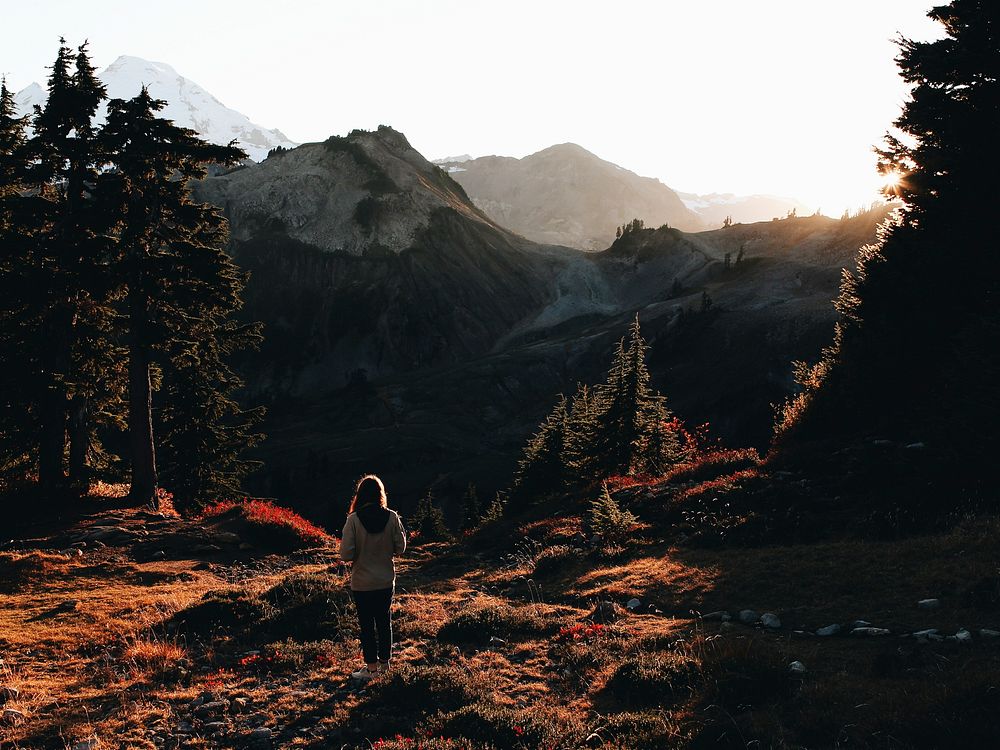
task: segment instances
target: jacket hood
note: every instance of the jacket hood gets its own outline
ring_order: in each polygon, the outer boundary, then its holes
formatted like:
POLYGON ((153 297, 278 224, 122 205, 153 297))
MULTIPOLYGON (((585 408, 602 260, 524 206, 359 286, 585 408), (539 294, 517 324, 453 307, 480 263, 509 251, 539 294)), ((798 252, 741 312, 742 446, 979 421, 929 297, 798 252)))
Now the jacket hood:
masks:
POLYGON ((388 509, 384 508, 379 505, 371 504, 357 509, 356 513, 363 526, 369 534, 376 534, 382 532, 385 528, 389 520, 391 513, 388 509))

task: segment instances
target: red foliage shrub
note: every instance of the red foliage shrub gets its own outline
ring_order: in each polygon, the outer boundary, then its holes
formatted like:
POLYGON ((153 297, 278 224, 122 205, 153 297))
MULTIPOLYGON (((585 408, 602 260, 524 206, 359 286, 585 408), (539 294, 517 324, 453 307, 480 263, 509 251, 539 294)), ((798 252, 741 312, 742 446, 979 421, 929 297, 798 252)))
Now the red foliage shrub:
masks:
POLYGON ((276 535, 277 539, 269 539, 268 541, 286 542, 293 547, 322 546, 329 543, 333 539, 325 530, 307 520, 293 511, 267 501, 248 498, 241 502, 221 501, 206 507, 201 517, 205 519, 237 518, 244 522, 250 529, 269 533, 272 537, 276 535))
POLYGON ((732 449, 717 448, 696 454, 690 461, 676 467, 663 477, 662 481, 675 483, 688 482, 700 482, 735 472, 755 469, 760 466, 761 459, 756 449, 732 449))

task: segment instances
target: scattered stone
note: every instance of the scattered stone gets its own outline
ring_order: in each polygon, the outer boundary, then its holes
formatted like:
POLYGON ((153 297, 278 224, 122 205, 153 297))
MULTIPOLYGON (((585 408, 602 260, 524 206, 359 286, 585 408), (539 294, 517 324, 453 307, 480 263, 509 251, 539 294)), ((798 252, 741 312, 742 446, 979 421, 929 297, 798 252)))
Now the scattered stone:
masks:
POLYGON ((641 601, 637 598, 631 598, 626 604, 626 608, 630 611, 635 612, 641 605, 641 601))
POLYGON ((72 547, 63 550, 59 553, 68 558, 79 557, 83 557, 83 552, 80 548, 76 547, 72 547))
POLYGON ((490 645, 506 645, 507 641, 501 638, 492 635, 489 641, 490 645))
POLYGON ((159 550, 155 552, 150 556, 150 560, 163 560, 166 558, 166 554, 164 550, 159 550))
POLYGON ((815 630, 817 636, 825 637, 837 635, 841 632, 841 625, 837 624, 832 624, 815 630))
POLYGON ((763 614, 760 619, 761 623, 766 627, 772 629, 777 629, 781 628, 781 622, 779 616, 769 612, 763 614))
POLYGON ((917 601, 917 606, 922 609, 927 610, 937 609, 940 605, 940 600, 935 598, 930 598, 917 601))
POLYGON ((733 618, 728 611, 720 610, 701 615, 702 621, 714 621, 727 622, 733 618))
POLYGON ((749 625, 755 624, 759 619, 758 613, 751 609, 745 609, 739 612, 738 617, 739 621, 744 624, 749 625))
POLYGON ((266 748, 271 746, 273 733, 271 729, 267 727, 259 727, 251 732, 248 739, 250 746, 257 748, 266 748))
POLYGON ((889 635, 891 631, 889 629, 870 626, 862 626, 860 627, 856 627, 851 630, 851 635, 857 636, 870 637, 882 636, 889 635))
POLYGON ((916 442, 905 445, 906 450, 924 450, 928 446, 923 442, 916 442))
POLYGON ((100 742, 98 738, 95 737, 75 743, 72 747, 72 750, 94 750, 100 746, 100 742))
POLYGON ((206 702, 197 707, 195 714, 200 717, 216 715, 223 713, 227 710, 229 705, 228 701, 222 700, 214 700, 212 701, 206 702))
POLYGON ((849 625, 849 628, 853 630, 857 628, 872 627, 873 624, 867 621, 858 619, 860 620, 856 620, 849 625))
POLYGON ((940 640, 939 631, 935 628, 931 628, 913 632, 912 634, 918 641, 925 642, 929 640, 940 640))
POLYGON ((979 635, 984 638, 995 638, 1000 637, 1000 631, 996 630, 985 628, 979 630, 979 635))
POLYGON ((598 546, 602 543, 603 539, 600 534, 594 534, 590 539, 590 546, 598 546))
POLYGON ((216 531, 212 536, 213 541, 226 544, 238 544, 242 541, 238 534, 228 531, 216 531))
POLYGON ((970 631, 965 628, 961 629, 953 636, 955 640, 959 642, 968 643, 972 642, 972 635, 970 631))
POLYGON ((791 663, 788 668, 790 673, 797 675, 801 675, 806 674, 807 670, 804 664, 800 661, 796 660, 791 663))
POLYGON ((10 701, 16 700, 19 696, 20 692, 17 687, 3 685, 5 686, 0 686, 0 706, 10 701))
POLYGON ((192 547, 191 551, 195 553, 212 553, 221 551, 221 547, 215 544, 197 544, 192 547))
POLYGON ((0 715, 0 719, 4 724, 15 725, 25 721, 27 717, 23 712, 13 709, 4 709, 2 715, 0 715))

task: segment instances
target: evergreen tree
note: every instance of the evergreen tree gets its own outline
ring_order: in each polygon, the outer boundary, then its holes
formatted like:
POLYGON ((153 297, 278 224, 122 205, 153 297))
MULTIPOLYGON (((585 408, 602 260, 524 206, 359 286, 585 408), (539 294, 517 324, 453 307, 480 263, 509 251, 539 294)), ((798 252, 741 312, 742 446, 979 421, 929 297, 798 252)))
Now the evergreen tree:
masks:
POLYGON ((28 345, 29 317, 25 315, 23 292, 33 280, 27 276, 27 246, 30 241, 22 210, 24 185, 22 179, 23 149, 27 140, 25 119, 17 117, 14 98, 4 79, 0 81, 0 360, 5 364, 0 369, 0 481, 24 476, 29 472, 35 451, 29 447, 37 440, 35 417, 29 405, 40 373, 36 353, 28 345))
POLYGON ((463 496, 462 514, 461 530, 466 531, 471 530, 479 526, 482 520, 482 514, 475 484, 470 482, 463 496))
POLYGON ((566 435, 564 441, 562 462, 571 481, 578 481, 593 476, 595 457, 594 445, 596 421, 596 406, 593 392, 587 385, 579 383, 572 400, 568 416, 566 435))
POLYGON ((412 528, 419 532, 419 540, 424 541, 445 541, 451 539, 451 535, 447 528, 442 511, 435 503, 432 489, 428 489, 427 493, 419 501, 414 515, 412 528))
POLYGON ((157 116, 167 102, 153 99, 145 89, 130 101, 111 100, 106 124, 101 132, 101 145, 116 167, 101 177, 101 193, 111 214, 119 218, 115 228, 117 277, 125 291, 124 335, 128 348, 128 420, 132 480, 130 496, 134 502, 155 502, 158 481, 153 422, 153 386, 154 362, 163 374, 163 444, 171 456, 173 492, 184 504, 206 499, 213 493, 233 494, 248 466, 239 460, 239 449, 258 440, 252 429, 261 417, 260 412, 243 412, 232 397, 242 384, 226 362, 234 352, 260 339, 257 326, 238 326, 230 318, 240 307, 245 277, 224 251, 228 225, 215 208, 192 201, 187 181, 205 176, 205 163, 235 164, 246 156, 235 147, 207 144, 193 132, 157 116))
MULTIPOLYGON (((841 442, 873 434, 926 444, 929 450, 920 467, 925 472, 936 463, 952 497, 959 484, 972 485, 988 480, 999 447, 1000 402, 996 385, 1000 367, 1000 265, 993 214, 982 207, 1000 205, 1000 154, 995 143, 1000 124, 1000 26, 995 3, 984 0, 955 0, 928 13, 944 27, 945 37, 927 43, 901 39, 898 61, 903 79, 915 87, 895 124, 902 135, 887 135, 879 169, 899 176, 888 192, 901 198, 904 206, 885 227, 881 243, 863 250, 857 274, 846 275, 837 304, 842 316, 833 343, 817 366, 801 373, 805 393, 787 413, 779 439, 779 454, 786 457, 812 455, 804 448, 815 440, 817 451, 828 452, 823 441, 833 437, 841 442)), ((925 477, 920 492, 938 493, 925 477)))
POLYGON ((500 520, 503 516, 506 506, 506 499, 503 493, 497 491, 492 501, 483 514, 481 520, 481 525, 489 524, 500 520))
POLYGON ((515 495, 521 500, 563 488, 568 475, 563 462, 567 432, 568 413, 566 396, 560 395, 556 405, 540 426, 538 431, 529 441, 524 450, 515 479, 514 488, 515 495))
POLYGON ((605 483, 602 487, 600 495, 591 502, 589 512, 589 521, 592 530, 601 536, 604 542, 609 545, 620 545, 626 543, 631 536, 634 527, 638 520, 637 516, 629 511, 621 508, 619 504, 614 500, 605 483))
POLYGON ((665 405, 663 397, 652 392, 645 357, 648 348, 642 336, 638 315, 630 326, 627 348, 623 339, 618 343, 606 383, 598 388, 594 420, 593 455, 598 477, 639 473, 662 473, 668 465, 677 461, 681 452, 675 437, 665 428, 671 417, 665 405))
POLYGON ((29 359, 37 355, 37 376, 30 402, 39 422, 38 473, 43 487, 60 487, 65 479, 64 461, 68 426, 70 430, 70 477, 78 482, 86 482, 85 466, 90 445, 89 401, 101 386, 96 380, 105 369, 100 361, 108 350, 102 343, 113 314, 109 301, 114 289, 107 272, 108 241, 101 213, 95 210, 94 186, 103 163, 92 122, 106 94, 89 61, 85 43, 74 52, 62 41, 48 81, 48 98, 44 106, 35 108, 33 131, 18 159, 26 191, 20 211, 22 248, 18 262, 20 273, 35 283, 18 291, 10 306, 20 311, 22 339, 29 359))

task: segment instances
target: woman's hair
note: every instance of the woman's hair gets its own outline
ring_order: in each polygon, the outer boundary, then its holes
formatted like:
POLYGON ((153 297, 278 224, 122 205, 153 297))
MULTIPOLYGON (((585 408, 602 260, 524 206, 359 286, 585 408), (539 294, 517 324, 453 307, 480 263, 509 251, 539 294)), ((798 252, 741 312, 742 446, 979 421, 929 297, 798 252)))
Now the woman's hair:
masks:
POLYGON ((349 513, 355 512, 359 508, 377 503, 383 507, 387 507, 387 496, 383 482, 379 477, 373 474, 367 474, 358 480, 350 506, 349 513))

